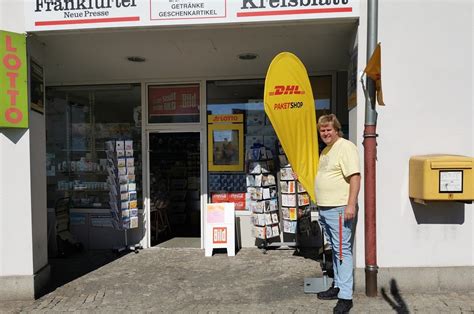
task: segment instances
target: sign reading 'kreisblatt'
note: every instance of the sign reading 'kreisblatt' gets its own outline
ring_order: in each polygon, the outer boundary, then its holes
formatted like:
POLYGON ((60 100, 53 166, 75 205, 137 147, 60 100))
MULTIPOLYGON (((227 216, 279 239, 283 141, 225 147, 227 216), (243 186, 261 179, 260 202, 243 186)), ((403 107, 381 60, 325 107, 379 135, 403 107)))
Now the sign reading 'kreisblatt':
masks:
POLYGON ((223 24, 272 21, 344 18, 355 18, 359 16, 359 0, 25 0, 25 18, 27 31, 122 27, 138 27, 158 25, 185 25, 218 23, 223 24))

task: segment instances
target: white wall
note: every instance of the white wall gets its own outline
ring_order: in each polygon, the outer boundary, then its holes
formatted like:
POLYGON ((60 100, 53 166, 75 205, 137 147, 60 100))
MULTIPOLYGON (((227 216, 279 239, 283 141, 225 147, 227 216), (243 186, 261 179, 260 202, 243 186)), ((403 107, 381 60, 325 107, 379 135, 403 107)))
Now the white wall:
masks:
POLYGON ((25 32, 24 13, 24 1, 12 0, 0 0, 0 29, 13 32, 23 33, 25 32))
POLYGON ((30 171, 30 163, 29 130, 10 130, 2 129, 0 132, 0 253, 0 276, 21 275, 33 275, 32 256, 32 231, 31 208, 30 171))
MULTIPOLYGON (((32 223, 30 177, 30 131, 21 129, 0 129, 0 276, 33 275, 32 223)), ((23 15, 17 12, 23 12, 23 1, 0 0, 0 29, 20 33, 24 30, 23 15)))
POLYGON ((33 260, 34 272, 36 272, 48 264, 48 256, 47 217, 46 182, 46 147, 45 120, 44 115, 30 110, 30 131, 31 169, 31 200, 32 222, 33 260))
MULTIPOLYGON (((437 153, 474 156, 473 113, 473 3, 468 0, 446 1, 391 1, 379 1, 378 32, 378 41, 382 43, 382 83, 386 107, 378 107, 377 204, 377 253, 379 267, 474 266, 474 206, 457 203, 430 204, 425 206, 412 203, 408 196, 408 163, 410 156, 437 153)), ((362 2, 359 35, 359 70, 363 70, 366 63, 366 1, 362 2)), ((365 267, 363 209, 357 232, 356 255, 356 267, 365 267)), ((358 129, 362 130, 364 123, 364 98, 359 87, 358 102, 358 129)), ((360 199, 363 205, 363 190, 360 199)))
MULTIPOLYGON (((31 167, 31 194, 32 202, 31 206, 33 226, 32 234, 33 246, 33 260, 35 272, 48 264, 48 252, 47 215, 47 198, 46 175, 46 144, 45 115, 34 111, 30 111, 30 145, 31 155, 30 159, 31 167)), ((40 43, 33 37, 29 37, 27 41, 28 49, 28 54, 40 65, 44 65, 44 49, 40 43)))

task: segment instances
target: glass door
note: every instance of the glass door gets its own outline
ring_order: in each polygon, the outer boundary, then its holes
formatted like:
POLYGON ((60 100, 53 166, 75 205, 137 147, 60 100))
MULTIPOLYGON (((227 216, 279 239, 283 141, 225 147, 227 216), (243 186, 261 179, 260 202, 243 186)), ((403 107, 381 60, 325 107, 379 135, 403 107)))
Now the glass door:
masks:
POLYGON ((176 247, 200 247, 201 225, 201 191, 200 132, 157 132, 149 134, 149 174, 150 208, 150 224, 151 246, 157 245, 176 247))

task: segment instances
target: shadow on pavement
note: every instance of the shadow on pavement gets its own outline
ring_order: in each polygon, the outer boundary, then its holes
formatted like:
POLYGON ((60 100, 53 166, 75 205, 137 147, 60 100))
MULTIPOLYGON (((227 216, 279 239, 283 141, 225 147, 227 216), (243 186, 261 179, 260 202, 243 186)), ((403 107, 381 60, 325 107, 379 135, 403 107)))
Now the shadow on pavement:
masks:
POLYGON ((49 261, 51 272, 50 282, 47 288, 39 297, 49 293, 66 284, 115 260, 124 255, 119 255, 110 250, 92 250, 88 251, 77 252, 66 257, 62 257, 50 258, 49 261))
POLYGON ((322 252, 321 248, 317 247, 302 247, 295 250, 294 256, 298 256, 313 260, 316 262, 318 262, 321 269, 323 272, 325 270, 330 278, 334 278, 334 275, 332 261, 332 250, 325 250, 324 253, 322 252), (326 257, 323 259, 323 253, 326 257))
POLYGON ((302 257, 306 259, 310 259, 315 261, 320 262, 322 258, 322 256, 320 253, 320 249, 316 247, 298 247, 295 251, 293 255, 302 257))
POLYGON ((390 293, 392 297, 388 296, 386 291, 385 288, 382 288, 381 291, 382 296, 387 303, 398 313, 409 313, 409 311, 406 303, 401 296, 395 279, 391 279, 390 284, 390 293))

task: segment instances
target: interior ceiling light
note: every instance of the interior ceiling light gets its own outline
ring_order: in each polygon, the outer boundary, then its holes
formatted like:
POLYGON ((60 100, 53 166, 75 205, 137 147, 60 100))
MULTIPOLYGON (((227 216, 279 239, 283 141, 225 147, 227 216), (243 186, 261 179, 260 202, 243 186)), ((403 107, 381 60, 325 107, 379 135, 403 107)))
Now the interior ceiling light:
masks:
POLYGON ((255 53, 242 53, 244 54, 239 54, 238 57, 240 60, 253 60, 257 58, 259 56, 255 53))
POLYGON ((127 57, 127 60, 131 62, 144 62, 147 60, 143 57, 137 56, 131 56, 127 57))

